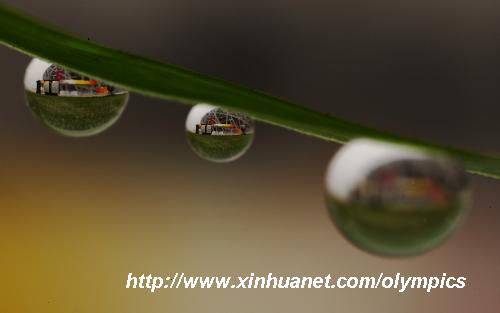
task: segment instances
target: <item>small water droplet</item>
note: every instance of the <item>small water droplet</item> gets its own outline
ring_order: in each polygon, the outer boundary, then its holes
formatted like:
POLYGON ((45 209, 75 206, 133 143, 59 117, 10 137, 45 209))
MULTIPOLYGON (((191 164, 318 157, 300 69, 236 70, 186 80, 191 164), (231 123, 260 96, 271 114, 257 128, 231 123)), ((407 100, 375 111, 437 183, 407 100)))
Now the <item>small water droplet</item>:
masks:
POLYGON ((254 120, 244 114, 227 111, 211 105, 203 104, 198 104, 191 109, 186 120, 186 129, 188 142, 195 153, 204 159, 216 162, 229 162, 235 160, 244 154, 248 149, 253 141, 255 125, 254 120))
POLYGON ((332 159, 327 169, 326 180, 327 201, 331 217, 344 236, 360 248, 373 253, 390 256, 407 256, 422 253, 434 247, 445 240, 464 218, 465 212, 470 203, 470 192, 465 172, 461 164, 444 156, 427 153, 417 148, 365 139, 357 139, 343 146, 332 159))
POLYGON ((117 89, 105 83, 68 70, 60 66, 35 58, 31 61, 26 70, 24 80, 25 93, 28 105, 34 115, 47 127, 62 135, 73 137, 86 137, 100 133, 112 126, 119 118, 124 110, 128 101, 128 92, 117 89))

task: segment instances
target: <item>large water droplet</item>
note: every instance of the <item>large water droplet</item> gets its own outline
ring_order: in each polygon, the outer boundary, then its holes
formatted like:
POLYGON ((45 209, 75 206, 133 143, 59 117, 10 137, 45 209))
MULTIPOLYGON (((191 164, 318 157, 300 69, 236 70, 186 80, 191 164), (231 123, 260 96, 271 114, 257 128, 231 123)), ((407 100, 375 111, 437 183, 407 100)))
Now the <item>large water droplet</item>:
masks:
POLYGON ((189 113, 186 120, 186 129, 188 142, 196 154, 205 159, 216 162, 227 162, 235 160, 244 154, 248 149, 253 141, 255 124, 253 120, 244 114, 226 111, 210 105, 202 104, 198 104, 193 107, 189 113))
POLYGON ((328 205, 333 221, 344 235, 357 246, 372 253, 391 256, 406 256, 425 252, 442 242, 463 220, 465 209, 470 203, 470 193, 465 172, 460 164, 441 155, 430 154, 413 147, 364 139, 357 139, 347 144, 338 151, 329 164, 326 176, 326 188, 328 205))
POLYGON ((84 137, 98 134, 112 126, 120 117, 128 101, 128 92, 117 89, 110 85, 70 71, 60 66, 34 58, 28 66, 25 73, 24 84, 28 106, 36 117, 41 120, 44 125, 62 135, 73 137, 84 137))

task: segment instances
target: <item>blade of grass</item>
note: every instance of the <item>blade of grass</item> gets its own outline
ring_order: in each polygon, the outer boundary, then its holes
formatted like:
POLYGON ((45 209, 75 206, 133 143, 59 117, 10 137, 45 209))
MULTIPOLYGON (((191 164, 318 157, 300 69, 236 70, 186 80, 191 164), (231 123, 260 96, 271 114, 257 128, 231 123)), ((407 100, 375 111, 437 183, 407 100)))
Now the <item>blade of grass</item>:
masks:
POLYGON ((46 59, 86 75, 101 79, 122 88, 142 94, 194 104, 199 103, 209 103, 249 114, 258 120, 322 139, 344 143, 354 138, 365 137, 408 144, 447 153, 462 160, 470 172, 500 179, 500 157, 489 156, 471 151, 430 143, 370 128, 321 113, 269 95, 171 65, 102 46, 56 29, 12 9, 0 4, 0 42, 24 53, 46 59))

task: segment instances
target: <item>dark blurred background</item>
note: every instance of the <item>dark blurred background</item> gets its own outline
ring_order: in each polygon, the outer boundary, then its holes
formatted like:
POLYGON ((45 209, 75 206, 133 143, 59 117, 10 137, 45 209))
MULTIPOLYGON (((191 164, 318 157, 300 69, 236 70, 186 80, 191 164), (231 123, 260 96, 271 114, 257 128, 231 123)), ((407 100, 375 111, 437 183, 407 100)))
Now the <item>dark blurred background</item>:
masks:
MULTIPOLYGON (((2 312, 199 312, 305 312, 498 312, 500 308, 500 242, 499 181, 470 175, 475 192, 475 203, 464 226, 443 245, 426 254, 408 259, 388 259, 366 254, 345 241, 330 222, 323 200, 323 181, 326 164, 340 146, 259 123, 254 144, 245 156, 231 164, 213 164, 196 157, 185 141, 184 120, 190 107, 133 94, 124 115, 113 128, 93 138, 72 140, 53 133, 34 120, 25 104, 22 80, 29 57, 0 46, 1 84, 0 138, 3 148, 0 155, 0 249, 2 312), (244 275, 251 272, 290 275, 375 275, 381 272, 428 276, 446 274, 467 277, 467 288, 460 290, 412 290, 402 295, 392 290, 171 290, 151 294, 146 291, 124 289, 127 272, 169 274, 176 271, 196 274, 244 275), (220 185, 206 184, 218 180, 220 185)), ((9 0, 4 2, 68 31, 112 47, 172 63, 258 89, 360 123, 419 138, 500 154, 499 90, 500 51, 499 4, 494 1, 275 1, 113 0, 109 1, 9 0)))

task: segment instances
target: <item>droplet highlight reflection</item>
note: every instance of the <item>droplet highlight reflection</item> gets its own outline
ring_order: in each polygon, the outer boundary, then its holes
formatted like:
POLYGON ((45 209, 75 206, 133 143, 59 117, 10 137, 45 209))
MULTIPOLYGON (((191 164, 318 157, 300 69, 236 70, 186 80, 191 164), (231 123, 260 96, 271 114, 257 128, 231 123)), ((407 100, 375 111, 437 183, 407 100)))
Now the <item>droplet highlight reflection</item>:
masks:
POLYGON ((202 158, 214 162, 229 162, 235 160, 243 155, 249 149, 254 137, 255 123, 253 119, 244 114, 226 111, 220 108, 211 105, 203 104, 198 104, 191 109, 186 120, 186 125, 187 139, 193 151, 202 158))
POLYGON ((26 70, 24 80, 25 93, 28 105, 34 115, 48 128, 60 134, 71 137, 86 137, 100 133, 112 126, 119 118, 123 112, 128 101, 128 92, 117 89, 105 83, 68 70, 60 66, 35 58, 31 61, 26 70))
POLYGON ((464 218, 465 210, 470 204, 470 193, 465 172, 461 164, 441 155, 432 155, 413 147, 364 139, 357 139, 343 146, 332 159, 327 169, 326 180, 327 201, 331 217, 334 223, 348 240, 362 249, 372 253, 389 256, 408 256, 425 252, 441 243, 453 232, 464 218))

